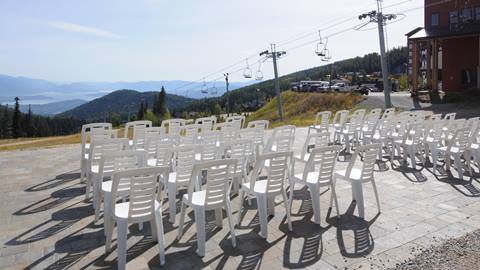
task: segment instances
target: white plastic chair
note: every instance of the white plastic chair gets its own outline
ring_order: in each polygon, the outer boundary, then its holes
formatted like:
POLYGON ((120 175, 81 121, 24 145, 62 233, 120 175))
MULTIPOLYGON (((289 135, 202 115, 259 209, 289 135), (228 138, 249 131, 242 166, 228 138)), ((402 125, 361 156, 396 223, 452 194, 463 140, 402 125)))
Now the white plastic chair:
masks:
MULTIPOLYGON (((111 152, 120 151, 125 149, 128 145, 128 139, 120 138, 112 139, 97 140, 92 143, 89 148, 88 156, 89 156, 86 173, 87 175, 86 188, 85 199, 88 200, 90 195, 91 187, 93 182, 93 178, 97 176, 99 172, 99 168, 101 160, 104 154, 111 152)), ((94 199, 94 208, 96 202, 94 199)))
POLYGON ((213 127, 216 123, 217 122, 217 118, 214 116, 209 116, 211 117, 207 117, 199 118, 195 120, 195 124, 196 124, 199 126, 200 132, 201 133, 212 131, 213 127))
MULTIPOLYGON (((119 171, 146 167, 147 157, 146 151, 142 150, 124 150, 120 151, 117 151, 106 153, 102 156, 99 167, 99 172, 92 178, 94 190, 93 188, 95 211, 95 221, 99 220, 100 206, 103 197, 107 199, 104 201, 104 213, 109 213, 108 205, 105 201, 108 201, 112 186, 111 178, 114 173, 119 171), (107 182, 103 180, 108 179, 107 182)), ((121 189, 124 190, 128 190, 129 186, 122 184, 121 189)), ((104 225, 108 225, 105 220, 104 225)))
MULTIPOLYGON (((393 142, 393 147, 397 148, 399 154, 401 149, 403 149, 403 163, 407 163, 408 156, 410 156, 411 164, 414 170, 416 167, 416 153, 420 153, 424 149, 423 142, 424 131, 425 123, 421 122, 417 122, 419 123, 414 123, 410 124, 405 135, 402 140, 398 140, 393 142)), ((394 151, 391 151, 391 160, 393 160, 393 155, 394 151)))
POLYGON ((459 178, 463 180, 463 164, 461 160, 462 156, 465 158, 470 174, 470 176, 472 172, 470 164, 470 152, 468 149, 470 130, 466 128, 457 129, 452 138, 449 142, 447 146, 440 147, 435 149, 431 149, 433 161, 433 174, 437 174, 436 173, 437 162, 439 154, 445 156, 446 170, 450 170, 451 162, 451 157, 453 156, 456 169, 459 175, 459 178))
POLYGON ((360 218, 364 218, 365 208, 364 210, 363 188, 362 184, 371 182, 375 196, 378 210, 380 213, 380 203, 377 189, 374 178, 374 167, 377 154, 381 146, 380 144, 369 144, 371 145, 358 146, 346 170, 340 170, 335 172, 334 176, 335 178, 334 183, 338 182, 338 179, 347 181, 351 183, 353 199, 355 200, 360 218), (362 166, 356 166, 360 162, 362 166))
POLYGON ((184 119, 168 119, 162 121, 161 126, 162 127, 166 130, 168 135, 173 136, 179 136, 181 133, 184 125, 185 126, 186 124, 186 120, 184 119))
MULTIPOLYGON (((335 114, 330 127, 335 130, 335 134, 340 131, 343 130, 344 126, 347 121, 348 116, 349 112, 348 110, 340 110, 335 113, 335 114)), ((338 138, 334 137, 334 141, 338 140, 336 139, 338 138)))
MULTIPOLYGON (((294 140, 296 129, 297 128, 293 125, 284 125, 286 126, 281 126, 273 129, 272 135, 267 142, 263 151, 264 152, 266 152, 277 151, 274 145, 279 140, 280 136, 283 140, 284 139, 288 137, 293 137, 294 140)), ((293 141, 292 139, 292 143, 293 145, 293 141)), ((289 151, 291 150, 287 150, 285 151, 289 151)))
POLYGON ((100 139, 103 140, 107 139, 112 136, 110 133, 112 129, 112 123, 91 123, 89 124, 82 125, 81 134, 81 160, 80 158, 81 163, 80 165, 81 171, 80 176, 80 180, 82 183, 87 175, 88 168, 87 168, 89 157, 89 151, 91 143, 96 139, 100 139), (98 137, 102 134, 101 138, 98 137))
POLYGON ((332 112, 330 111, 324 111, 322 112, 318 112, 315 117, 315 120, 313 125, 309 126, 308 130, 308 134, 312 133, 311 132, 311 131, 322 132, 328 131, 330 118, 332 114, 332 112))
POLYGON ((134 149, 139 149, 137 150, 145 149, 146 145, 146 141, 151 138, 159 138, 165 136, 165 129, 161 127, 151 127, 135 126, 134 129, 133 143, 134 149))
POLYGON ((154 139, 149 139, 146 144, 147 158, 147 166, 168 166, 171 168, 172 165, 173 149, 176 145, 169 140, 164 140, 156 138, 154 139))
POLYGON ((169 175, 167 185, 166 183, 169 206, 169 223, 175 223, 176 209, 176 194, 179 189, 188 187, 194 165, 197 161, 196 156, 200 151, 200 146, 196 145, 186 145, 173 148, 173 171, 169 175))
POLYGON ((181 208, 180 221, 177 240, 183 235, 183 229, 186 212, 186 208, 190 206, 193 207, 197 232, 198 255, 205 256, 205 240, 206 236, 205 227, 205 211, 214 210, 216 217, 216 225, 222 228, 223 218, 222 208, 226 211, 230 230, 232 245, 236 248, 236 240, 234 228, 234 224, 232 218, 232 209, 230 199, 230 173, 235 165, 236 160, 215 160, 211 161, 203 162, 194 165, 193 171, 189 182, 188 193, 183 195, 181 208), (203 189, 201 183, 204 172, 206 172, 206 183, 203 189))
POLYGON ((274 198, 280 195, 283 197, 289 231, 292 231, 290 212, 288 206, 288 201, 285 189, 287 178, 291 179, 291 172, 290 168, 293 156, 293 152, 277 152, 275 153, 269 153, 258 156, 254 168, 250 173, 246 182, 242 184, 240 191, 240 209, 238 213, 237 225, 241 223, 241 214, 243 210, 243 203, 246 195, 248 196, 252 195, 256 197, 257 201, 260 224, 261 229, 260 234, 261 237, 267 239, 268 231, 267 211, 274 215, 274 198), (260 180, 259 172, 268 162, 269 166, 266 169, 267 174, 265 180, 260 180))
POLYGON ((232 180, 232 184, 234 192, 238 193, 239 187, 246 177, 247 173, 247 168, 249 160, 253 153, 253 141, 246 139, 241 139, 230 142, 228 145, 224 145, 222 148, 226 150, 224 158, 229 159, 233 159, 237 161, 235 165, 230 173, 232 180))
POLYGON ((337 215, 339 214, 338 203, 335 190, 335 185, 333 182, 333 171, 336 163, 337 157, 342 147, 338 145, 331 146, 324 146, 313 149, 306 163, 303 173, 294 175, 290 182, 289 211, 291 211, 294 189, 296 183, 307 186, 309 190, 312 202, 312 206, 314 211, 314 224, 320 224, 320 187, 327 187, 331 188, 330 209, 332 205, 332 200, 335 200, 337 215))
POLYGON ((440 118, 432 118, 437 120, 429 120, 425 122, 425 129, 426 127, 425 135, 423 139, 423 141, 425 148, 425 162, 430 160, 429 158, 431 154, 432 150, 439 148, 443 146, 442 135, 444 125, 444 121, 440 118))
POLYGON ((232 124, 232 126, 237 130, 241 130, 239 129, 243 128, 245 121, 245 116, 243 115, 233 115, 235 116, 230 116, 226 118, 225 122, 228 123, 232 124))
POLYGON ((475 131, 470 133, 469 141, 469 145, 468 149, 477 165, 480 171, 480 126, 478 127, 477 127, 475 131))
POLYGON ((247 128, 254 128, 261 127, 265 130, 266 129, 268 129, 269 125, 269 121, 267 120, 253 120, 255 121, 250 121, 247 126, 247 128))
POLYGON ((294 155, 295 162, 296 161, 306 162, 309 159, 310 153, 309 151, 310 149, 322 147, 331 145, 330 144, 330 133, 327 131, 323 131, 325 132, 315 133, 308 135, 303 146, 299 155, 294 155))
MULTIPOLYGON (((125 125, 124 134, 124 138, 129 138, 129 130, 132 129, 133 135, 132 139, 134 139, 136 136, 135 131, 136 128, 138 133, 139 131, 137 130, 141 130, 148 127, 152 127, 152 121, 146 120, 137 120, 139 121, 135 121, 127 122, 125 125)), ((129 142, 130 147, 131 146, 133 146, 133 140, 129 142)))
POLYGON ((356 111, 355 111, 351 117, 351 119, 350 123, 346 124, 344 129, 337 133, 337 135, 340 139, 340 142, 344 141, 346 150, 348 153, 351 149, 351 142, 355 145, 359 143, 359 133, 362 127, 365 110, 361 109, 356 111))
POLYGON ((118 227, 117 234, 117 268, 123 270, 126 266, 126 261, 128 230, 128 224, 135 223, 142 225, 145 222, 150 222, 152 234, 153 238, 157 240, 160 260, 160 265, 164 265, 165 261, 164 228, 163 228, 161 204, 157 199, 158 192, 160 192, 157 179, 167 177, 168 173, 168 167, 154 167, 152 168, 142 168, 117 172, 113 174, 111 199, 107 202, 112 210, 106 219, 110 219, 105 247, 108 253, 111 246, 114 223, 115 221, 118 227), (128 194, 129 201, 117 203, 119 188, 122 182, 128 182, 129 187, 128 194))

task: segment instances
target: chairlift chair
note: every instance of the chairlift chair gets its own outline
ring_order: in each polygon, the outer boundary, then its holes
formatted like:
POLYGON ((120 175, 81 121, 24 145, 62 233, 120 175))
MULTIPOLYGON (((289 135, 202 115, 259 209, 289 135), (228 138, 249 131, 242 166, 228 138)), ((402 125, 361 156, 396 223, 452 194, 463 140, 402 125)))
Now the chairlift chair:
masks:
POLYGON ((213 86, 214 87, 210 88, 210 94, 212 95, 216 95, 218 92, 218 90, 215 85, 216 81, 215 83, 214 81, 213 86))
POLYGON ((323 53, 324 44, 321 36, 321 32, 319 30, 319 43, 318 41, 316 49, 315 51, 316 55, 321 57, 326 56, 323 53))
POLYGON ((204 81, 202 86, 201 89, 201 93, 206 94, 208 94, 208 88, 206 82, 204 81))
POLYGON ((249 66, 248 59, 247 57, 246 59, 246 66, 243 71, 243 74, 244 78, 248 78, 246 79, 252 78, 252 72, 249 66))
POLYGON ((261 70, 261 61, 259 61, 258 68, 258 69, 255 74, 255 80, 260 81, 263 79, 263 72, 261 70))

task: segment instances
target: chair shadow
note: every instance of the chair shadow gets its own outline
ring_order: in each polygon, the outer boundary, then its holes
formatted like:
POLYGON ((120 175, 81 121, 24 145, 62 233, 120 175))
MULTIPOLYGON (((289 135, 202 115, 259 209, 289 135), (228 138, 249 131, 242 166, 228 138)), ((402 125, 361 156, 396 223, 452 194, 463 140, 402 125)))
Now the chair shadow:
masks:
POLYGON ((422 164, 423 163, 416 163, 417 170, 411 167, 410 167, 408 162, 404 163, 402 162, 397 166, 394 162, 396 160, 403 160, 399 157, 395 157, 393 162, 391 162, 391 166, 392 170, 396 171, 401 172, 404 177, 408 180, 413 183, 420 183, 425 182, 429 179, 422 172, 423 170, 427 170, 427 166, 422 164), (418 168, 420 164, 421 165, 419 170, 418 168))
POLYGON ((85 206, 70 208, 71 206, 67 208, 62 209, 52 214, 51 219, 44 221, 32 228, 17 236, 5 243, 7 245, 21 245, 31 243, 45 239, 66 230, 74 224, 84 218, 93 215, 94 211, 90 205, 85 206), (45 226, 49 227, 40 231, 41 232, 34 232, 40 229, 45 226), (53 226, 48 226, 52 222, 53 226))
POLYGON ((58 186, 80 178, 80 173, 78 172, 76 173, 72 171, 62 174, 58 175, 53 179, 51 179, 33 186, 26 189, 23 191, 30 192, 41 191, 54 188, 58 186))
POLYGON ((373 237, 370 232, 369 228, 376 220, 381 213, 377 213, 375 217, 368 221, 362 218, 353 215, 355 208, 357 202, 353 201, 345 213, 336 217, 330 218, 331 210, 329 212, 327 218, 327 222, 332 226, 337 228, 337 240, 341 255, 348 258, 357 258, 364 257, 372 252, 375 246, 373 237), (348 231, 352 231, 353 233, 354 243, 353 250, 349 250, 346 246, 343 234, 348 231))
POLYGON ((437 180, 444 183, 448 184, 454 188, 458 192, 467 197, 480 197, 480 189, 474 185, 474 181, 478 183, 478 180, 474 176, 470 176, 470 180, 463 180, 454 176, 451 171, 448 171, 442 168, 437 168, 438 174, 434 175, 437 180))
POLYGON ((78 196, 82 196, 85 192, 85 187, 76 187, 72 188, 68 187, 52 192, 50 196, 37 202, 31 204, 13 213, 13 215, 27 215, 45 211, 56 207, 65 203, 78 196))
POLYGON ((321 259, 323 252, 323 248, 322 235, 332 226, 322 227, 310 221, 314 213, 311 212, 306 214, 303 219, 292 222, 293 232, 288 231, 288 226, 284 223, 279 229, 284 232, 287 237, 283 250, 283 266, 290 269, 299 269, 307 267, 314 264, 321 259), (298 258, 294 261, 291 260, 291 256, 292 242, 296 239, 300 239, 303 238, 303 244, 298 258))

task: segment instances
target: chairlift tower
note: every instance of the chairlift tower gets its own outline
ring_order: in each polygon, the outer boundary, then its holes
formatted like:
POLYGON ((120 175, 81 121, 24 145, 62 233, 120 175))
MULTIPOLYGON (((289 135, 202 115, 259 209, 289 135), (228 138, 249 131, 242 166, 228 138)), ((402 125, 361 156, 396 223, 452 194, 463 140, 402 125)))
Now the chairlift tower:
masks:
POLYGON ((259 54, 260 56, 264 56, 264 55, 268 58, 272 58, 273 62, 274 74, 275 78, 274 81, 275 89, 277 97, 278 109, 278 114, 281 122, 282 120, 283 122, 283 114, 282 101, 280 89, 280 84, 278 76, 277 59, 286 54, 286 52, 284 51, 276 51, 276 46, 275 44, 271 44, 271 52, 267 51, 269 50, 264 51, 259 54))
POLYGON ((388 70, 386 54, 385 45, 385 41, 384 26, 387 21, 392 20, 396 18, 396 14, 388 14, 384 15, 382 12, 382 6, 381 2, 384 0, 377 0, 377 11, 372 11, 368 13, 361 14, 358 18, 360 20, 364 19, 368 17, 370 22, 377 23, 378 27, 379 38, 381 58, 381 64, 383 84, 384 89, 385 103, 385 108, 391 108, 392 106, 390 94, 390 85, 388 81, 388 70))
POLYGON ((229 73, 224 73, 225 80, 226 84, 226 92, 227 102, 226 107, 227 117, 229 116, 229 112, 230 108, 229 103, 229 73))

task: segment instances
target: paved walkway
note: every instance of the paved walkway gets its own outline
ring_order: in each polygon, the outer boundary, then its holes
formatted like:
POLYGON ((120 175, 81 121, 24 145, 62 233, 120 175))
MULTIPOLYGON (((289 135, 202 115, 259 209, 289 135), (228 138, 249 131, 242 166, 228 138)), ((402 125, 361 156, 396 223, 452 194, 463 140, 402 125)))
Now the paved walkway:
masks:
MULTIPOLYGON (((480 185, 477 173, 472 180, 464 181, 456 180, 456 174, 436 177, 431 174, 431 167, 423 168, 419 166, 417 171, 400 167, 397 160, 393 169, 388 161, 375 175, 380 195, 382 212, 378 215, 371 187, 365 187, 366 220, 358 219, 351 200, 350 186, 345 182, 337 183, 341 215, 338 219, 334 217, 335 213, 328 213, 329 190, 321 195, 322 223, 319 227, 312 222, 311 202, 307 191, 297 186, 293 210, 293 232, 288 232, 283 207, 277 200, 276 215, 269 222, 269 233, 267 241, 260 238, 257 212, 254 202, 244 216, 241 225, 237 230, 237 248, 231 247, 226 220, 223 228, 216 228, 213 215, 208 215, 208 236, 206 257, 201 258, 196 255, 195 226, 191 226, 192 212, 187 219, 185 234, 180 241, 175 240, 177 225, 169 225, 166 216, 168 211, 164 209, 164 223, 166 235, 166 268, 173 269, 259 269, 300 268, 317 269, 354 268, 369 269, 384 269, 418 253, 424 248, 448 238, 457 237, 480 227, 480 185)), ((93 220, 91 204, 83 202, 85 187, 79 183, 79 146, 67 146, 56 148, 26 151, 0 152, 1 199, 0 204, 0 235, 2 246, 0 253, 0 268, 17 269, 111 268, 116 266, 116 241, 114 240, 112 253, 104 256, 104 242, 102 220, 96 225, 93 220)), ((150 236, 134 225, 130 226, 128 260, 132 269, 145 267, 159 268, 157 248, 150 236)), ((298 129, 295 148, 298 153, 306 135, 306 129, 298 129)), ((238 208, 238 198, 233 199, 234 217, 238 208)), ((337 168, 345 168, 348 162, 338 161, 337 168)), ((303 169, 299 167, 295 170, 299 172, 303 169)))

